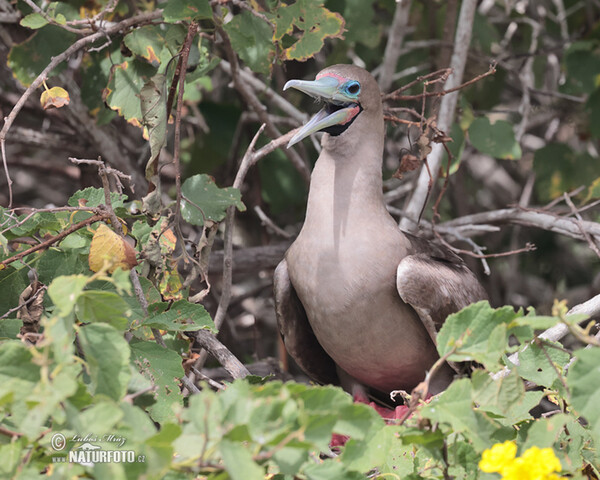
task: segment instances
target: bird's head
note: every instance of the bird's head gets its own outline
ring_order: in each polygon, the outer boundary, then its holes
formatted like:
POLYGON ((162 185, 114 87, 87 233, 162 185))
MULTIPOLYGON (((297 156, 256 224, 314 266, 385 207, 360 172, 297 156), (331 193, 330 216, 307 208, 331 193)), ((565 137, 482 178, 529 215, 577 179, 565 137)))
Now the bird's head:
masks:
POLYGON ((294 88, 325 102, 325 106, 314 117, 295 134, 288 144, 288 148, 315 132, 323 131, 333 136, 337 136, 347 131, 359 116, 375 114, 381 116, 381 104, 380 91, 377 83, 370 73, 358 66, 341 64, 328 67, 319 73, 314 81, 290 80, 285 84, 284 89, 294 88))

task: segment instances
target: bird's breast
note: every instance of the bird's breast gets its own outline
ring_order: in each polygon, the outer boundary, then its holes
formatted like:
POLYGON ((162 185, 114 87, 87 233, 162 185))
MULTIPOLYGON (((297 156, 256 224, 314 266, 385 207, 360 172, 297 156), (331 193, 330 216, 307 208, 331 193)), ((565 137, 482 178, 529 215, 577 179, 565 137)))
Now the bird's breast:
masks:
POLYGON ((290 279, 305 309, 312 328, 322 346, 338 365, 362 382, 380 390, 399 388, 417 383, 424 375, 423 364, 429 366, 436 357, 435 347, 413 309, 401 300, 396 290, 395 279, 396 268, 404 253, 398 240, 393 241, 394 235, 386 236, 380 241, 373 241, 375 233, 362 230, 341 238, 337 243, 325 235, 317 242, 314 235, 305 238, 301 235, 290 249, 287 256, 290 279))

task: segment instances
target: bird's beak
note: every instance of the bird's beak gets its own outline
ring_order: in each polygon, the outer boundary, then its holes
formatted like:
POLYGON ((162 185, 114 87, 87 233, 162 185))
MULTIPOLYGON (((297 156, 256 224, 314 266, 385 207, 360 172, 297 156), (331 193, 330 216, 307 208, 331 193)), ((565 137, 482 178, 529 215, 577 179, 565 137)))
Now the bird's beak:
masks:
POLYGON ((321 110, 292 137, 287 146, 289 148, 303 139, 314 133, 335 125, 344 125, 353 119, 359 113, 360 108, 355 99, 351 99, 344 95, 339 88, 342 81, 335 77, 325 75, 313 81, 295 80, 291 80, 286 83, 283 89, 294 88, 315 98, 325 100, 326 106, 321 110))

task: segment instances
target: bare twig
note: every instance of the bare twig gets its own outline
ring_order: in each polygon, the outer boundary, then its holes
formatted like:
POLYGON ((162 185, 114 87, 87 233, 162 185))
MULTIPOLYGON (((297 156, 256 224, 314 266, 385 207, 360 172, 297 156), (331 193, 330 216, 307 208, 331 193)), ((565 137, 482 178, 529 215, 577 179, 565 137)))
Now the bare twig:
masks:
POLYGON ((231 374, 234 379, 244 378, 250 374, 246 367, 216 338, 214 334, 206 330, 198 330, 195 334, 196 341, 206 350, 217 359, 222 366, 231 374))
MULTIPOLYGON (((242 68, 238 70, 240 78, 256 92, 262 96, 276 107, 282 110, 287 115, 297 121, 303 121, 306 119, 307 115, 299 110, 284 98, 257 78, 245 68, 242 68)), ((229 75, 232 76, 231 64, 225 60, 221 60, 219 67, 229 75)))
MULTIPOLYGON (((452 123, 458 95, 454 89, 461 84, 471 37, 474 14, 477 4, 477 0, 464 0, 461 6, 455 39, 455 46, 450 66, 453 71, 446 82, 444 89, 452 92, 443 97, 436 127, 443 131, 448 131, 452 123)), ((422 169, 414 192, 406 208, 406 216, 400 221, 400 227, 406 230, 415 230, 417 226, 415 221, 423 208, 427 195, 427 186, 431 180, 436 180, 444 149, 442 144, 435 143, 428 159, 429 166, 434 178, 430 178, 426 170, 422 169)))
POLYGON ((195 394, 200 393, 200 389, 194 384, 192 380, 191 380, 186 376, 184 376, 180 379, 183 384, 185 388, 195 394))
POLYGON ((101 31, 80 39, 69 47, 59 55, 53 57, 50 62, 31 84, 21 96, 9 114, 5 119, 4 125, 0 131, 0 142, 4 142, 7 133, 19 112, 31 95, 42 83, 47 77, 49 73, 61 63, 75 53, 108 34, 115 34, 132 26, 157 19, 162 16, 162 10, 156 10, 131 17, 113 25, 101 31))
MULTIPOLYGON (((231 45, 228 35, 222 27, 216 27, 219 33, 223 39, 230 65, 231 74, 235 88, 240 94, 244 100, 255 112, 258 116, 261 122, 265 124, 265 130, 268 136, 273 139, 281 137, 281 133, 274 125, 262 104, 253 91, 249 88, 241 78, 240 69, 236 54, 231 45)), ((288 158, 301 175, 307 185, 310 181, 310 170, 306 164, 294 149, 285 149, 283 152, 288 158)))
POLYGON ((9 199, 8 208, 12 208, 13 197, 12 186, 12 180, 9 173, 8 167, 4 140, 0 140, 0 148, 5 175, 7 180, 8 191, 9 195, 9 199))
POLYGON ((275 224, 272 219, 268 217, 264 211, 257 204, 254 208, 255 212, 261 221, 261 224, 271 230, 278 235, 284 238, 291 238, 290 234, 275 224))
POLYGON ((600 249, 598 245, 586 230, 583 224, 583 220, 577 209, 573 203, 569 195, 565 193, 564 195, 564 199, 567 204, 570 208, 575 218, 576 223, 581 233, 590 247, 599 258, 600 256, 600 249))
POLYGON ((185 78, 185 74, 187 67, 191 44, 198 30, 199 26, 197 22, 191 22, 181 51, 180 61, 178 99, 177 98, 176 116, 174 138, 174 147, 173 160, 175 167, 176 201, 175 210, 175 217, 178 225, 179 224, 181 201, 181 179, 180 156, 180 146, 181 124, 185 78))
MULTIPOLYGON (((593 317, 600 315, 600 295, 598 295, 585 302, 575 306, 568 311, 566 315, 577 315, 581 314, 593 317)), ((553 342, 558 341, 564 337, 569 331, 569 326, 563 322, 548 329, 539 335, 538 338, 542 340, 547 340, 553 342)), ((520 349, 520 351, 513 354, 508 357, 508 361, 514 365, 519 365, 519 354, 528 347, 528 343, 520 349)), ((506 367, 493 375, 492 378, 497 379, 507 376, 511 370, 506 367)))
MULTIPOLYGON (((214 320, 215 325, 218 331, 224 321, 231 298, 232 272, 233 232, 236 206, 230 206, 227 210, 225 221, 225 231, 224 236, 222 290, 214 320)), ((233 183, 233 187, 239 189, 241 186, 250 167, 253 163, 253 150, 260 135, 265 130, 265 124, 263 124, 253 138, 243 158, 233 183)), ((194 366, 198 369, 201 369, 207 357, 205 351, 202 351, 194 366)))
POLYGON ((222 390, 226 388, 223 384, 212 379, 196 368, 192 366, 192 368, 191 368, 195 375, 197 375, 201 380, 205 381, 210 385, 215 388, 219 390, 222 390))
POLYGON ((465 216, 440 224, 440 227, 459 227, 477 224, 503 224, 510 223, 539 228, 582 240, 586 239, 581 233, 582 226, 590 236, 600 239, 600 224, 598 223, 584 220, 578 223, 574 218, 562 217, 549 212, 518 208, 510 208, 506 209, 494 210, 465 216))
POLYGON ((12 308, 2 315, 1 314, 0 319, 7 318, 11 314, 18 311, 23 307, 31 303, 36 300, 36 299, 41 293, 45 292, 46 288, 47 287, 43 286, 40 288, 29 298, 15 307, 12 308))
POLYGON ((385 92, 391 87, 393 81, 393 77, 401 51, 403 41, 408 23, 412 0, 400 0, 396 2, 396 8, 390 29, 383 59, 384 59, 379 77, 379 84, 382 91, 385 92))
POLYGON ((155 385, 151 385, 140 390, 126 395, 123 399, 123 401, 132 404, 134 399, 146 393, 152 392, 158 389, 156 388, 159 388, 155 385))
MULTIPOLYGON (((231 297, 232 273, 233 230, 235 211, 235 205, 228 208, 225 221, 225 228, 224 249, 222 290, 220 300, 214 320, 215 326, 219 329, 224 320, 231 297)), ((239 189, 241 186, 250 167, 253 163, 253 150, 260 135, 266 127, 263 124, 253 138, 242 160, 235 179, 234 178, 233 187, 239 189)))
POLYGON ((145 13, 131 17, 78 40, 61 53, 53 57, 49 63, 25 91, 14 106, 8 116, 4 118, 4 123, 0 133, 0 148, 9 187, 9 209, 12 205, 12 195, 11 182, 8 172, 6 160, 5 145, 5 141, 7 133, 14 122, 18 114, 34 91, 38 88, 47 77, 52 70, 75 53, 107 35, 114 34, 138 24, 151 21, 159 18, 163 15, 161 9, 145 13))
POLYGON ((39 14, 49 23, 53 25, 63 29, 69 32, 78 34, 83 35, 91 33, 93 31, 90 29, 80 29, 74 28, 66 24, 58 23, 55 19, 51 17, 36 4, 31 0, 24 0, 27 5, 35 12, 39 14))

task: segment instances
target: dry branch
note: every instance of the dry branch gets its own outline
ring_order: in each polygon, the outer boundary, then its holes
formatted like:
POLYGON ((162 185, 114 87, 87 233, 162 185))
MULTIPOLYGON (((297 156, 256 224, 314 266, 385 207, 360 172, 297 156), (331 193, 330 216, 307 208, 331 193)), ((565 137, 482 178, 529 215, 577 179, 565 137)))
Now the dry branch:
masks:
POLYGON ((216 338, 213 334, 206 330, 200 330, 195 333, 195 340, 206 350, 231 374, 234 379, 244 378, 250 374, 246 367, 216 338))
POLYGON ((80 229, 90 225, 96 222, 106 220, 110 218, 108 211, 93 215, 92 217, 72 225, 63 231, 56 235, 51 237, 37 245, 6 259, 1 261, 0 265, 5 266, 26 256, 37 251, 43 250, 62 240, 63 238, 80 229))
MULTIPOLYGON (((477 0, 466 0, 462 2, 455 38, 455 46, 450 66, 453 71, 446 82, 444 89, 451 90, 461 84, 470 43, 474 15, 477 4, 477 0)), ((430 182, 436 180, 444 149, 442 144, 436 143, 427 159, 431 176, 426 169, 422 169, 419 178, 417 185, 406 208, 406 215, 400 222, 401 228, 411 231, 417 228, 416 220, 423 209, 428 193, 428 186, 430 182)), ((448 131, 451 126, 458 96, 458 92, 453 92, 443 97, 437 123, 437 128, 442 131, 448 131)))

